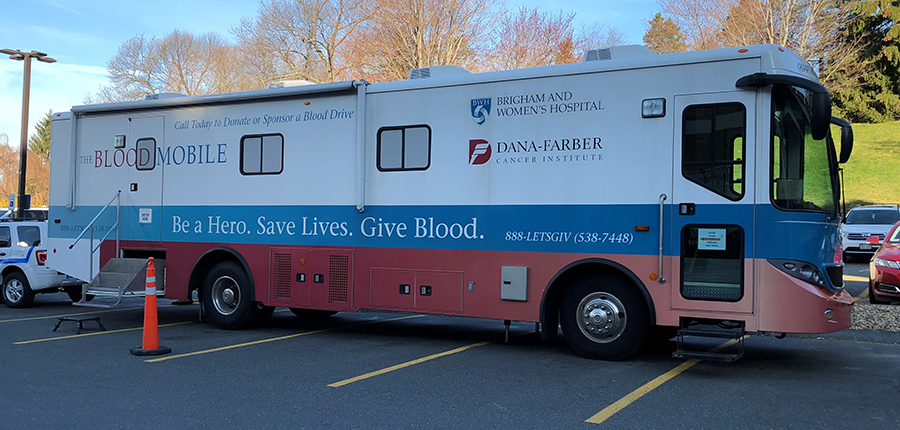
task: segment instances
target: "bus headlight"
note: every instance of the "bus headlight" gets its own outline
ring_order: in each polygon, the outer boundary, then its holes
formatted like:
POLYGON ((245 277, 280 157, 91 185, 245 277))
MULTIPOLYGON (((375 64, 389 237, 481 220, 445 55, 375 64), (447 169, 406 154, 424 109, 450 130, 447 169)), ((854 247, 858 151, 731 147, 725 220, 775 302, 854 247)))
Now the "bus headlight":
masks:
POLYGON ((806 262, 793 260, 789 260, 769 259, 768 262, 783 272, 788 274, 796 278, 816 285, 822 288, 826 288, 826 283, 824 277, 815 265, 806 262))

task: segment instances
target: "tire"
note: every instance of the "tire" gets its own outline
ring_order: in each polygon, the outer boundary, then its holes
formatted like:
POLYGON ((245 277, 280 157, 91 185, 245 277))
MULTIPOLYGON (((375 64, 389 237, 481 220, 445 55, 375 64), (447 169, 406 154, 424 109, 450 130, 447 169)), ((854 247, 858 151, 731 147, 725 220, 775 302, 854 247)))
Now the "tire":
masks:
POLYGON ((217 326, 224 329, 240 329, 248 327, 257 322, 263 311, 254 300, 255 296, 248 276, 241 266, 235 262, 227 261, 218 264, 208 273, 203 285, 202 301, 207 314, 212 322, 217 326))
POLYGON ((4 277, 2 286, 3 292, 3 299, 7 306, 11 308, 25 308, 31 306, 34 300, 35 295, 31 288, 26 276, 21 272, 13 272, 4 277))
POLYGON ((647 340, 650 327, 648 308, 642 296, 634 285, 620 277, 592 274, 583 277, 573 283, 563 296, 560 312, 561 327, 568 343, 579 355, 590 358, 608 360, 622 360, 631 356, 640 350, 647 340))
MULTIPOLYGON (((82 296, 82 288, 79 286, 68 286, 64 290, 72 302, 75 303, 80 301, 82 296)), ((94 299, 94 295, 88 294, 85 301, 89 302, 94 299)))
POLYGON ((315 321, 327 318, 337 313, 337 311, 330 311, 316 310, 297 308, 290 308, 290 311, 297 317, 304 321, 315 321))

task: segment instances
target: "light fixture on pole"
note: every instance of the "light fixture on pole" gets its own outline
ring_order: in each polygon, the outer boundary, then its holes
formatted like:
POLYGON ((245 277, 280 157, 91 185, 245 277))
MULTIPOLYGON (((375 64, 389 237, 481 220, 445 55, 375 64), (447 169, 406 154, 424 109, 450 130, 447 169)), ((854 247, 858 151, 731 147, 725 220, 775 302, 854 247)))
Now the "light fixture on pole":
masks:
POLYGON ((47 63, 54 63, 56 60, 47 56, 47 54, 39 51, 23 52, 19 50, 1 49, 0 53, 8 55, 10 59, 17 60, 24 60, 25 64, 24 68, 22 117, 20 143, 20 160, 17 205, 18 209, 15 215, 18 218, 24 218, 24 202, 26 173, 27 153, 27 144, 28 118, 30 87, 31 58, 35 58, 39 61, 47 63))

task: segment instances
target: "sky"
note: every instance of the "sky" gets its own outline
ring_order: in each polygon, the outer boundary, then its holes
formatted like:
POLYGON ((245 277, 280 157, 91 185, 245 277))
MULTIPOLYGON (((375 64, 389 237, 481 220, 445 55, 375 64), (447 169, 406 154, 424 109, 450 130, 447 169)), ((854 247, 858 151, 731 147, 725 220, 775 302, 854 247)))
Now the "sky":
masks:
MULTIPOLYGON (((161 37, 178 28, 197 34, 212 32, 231 38, 230 29, 242 19, 256 17, 258 0, 147 0, 139 2, 131 0, 81 0, 74 2, 59 0, 18 0, 7 2, 3 14, 6 18, 0 24, 0 49, 44 52, 58 61, 50 65, 32 60, 28 123, 30 136, 34 131, 34 126, 48 111, 65 112, 73 106, 82 105, 87 95, 96 94, 101 86, 107 83, 106 64, 116 53, 122 43, 139 34, 161 37)), ((552 0, 507 0, 507 8, 523 6, 553 13, 576 13, 576 25, 599 23, 622 31, 630 44, 640 44, 645 28, 644 23, 660 9, 655 0, 552 0)), ((0 54, 0 144, 5 133, 10 146, 18 147, 20 140, 24 62, 11 60, 0 54)))

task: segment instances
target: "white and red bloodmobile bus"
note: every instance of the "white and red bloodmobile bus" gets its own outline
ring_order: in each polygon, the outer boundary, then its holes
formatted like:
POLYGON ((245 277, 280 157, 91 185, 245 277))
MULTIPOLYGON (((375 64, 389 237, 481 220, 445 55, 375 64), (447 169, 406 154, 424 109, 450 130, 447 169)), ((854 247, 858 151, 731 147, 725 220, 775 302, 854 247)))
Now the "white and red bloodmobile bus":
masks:
POLYGON ((113 257, 165 259, 165 298, 188 299, 196 289, 213 324, 237 329, 272 314, 273 307, 287 307, 299 314, 385 310, 535 322, 546 339, 561 330, 576 352, 593 358, 622 359, 638 351, 654 327, 685 327, 693 321, 717 322, 750 333, 825 333, 849 328, 853 301, 842 287, 837 168, 850 154, 846 140, 839 158, 830 135, 830 99, 806 60, 776 45, 659 55, 634 46, 590 51, 581 63, 477 74, 449 66, 413 70, 406 81, 378 83, 351 81, 192 97, 162 95, 151 100, 74 107, 52 118, 50 210, 51 267, 86 280, 113 257), (87 244, 69 245, 121 189, 118 241, 98 242, 116 223, 116 210, 107 210, 94 225, 95 267, 88 267, 87 244))

